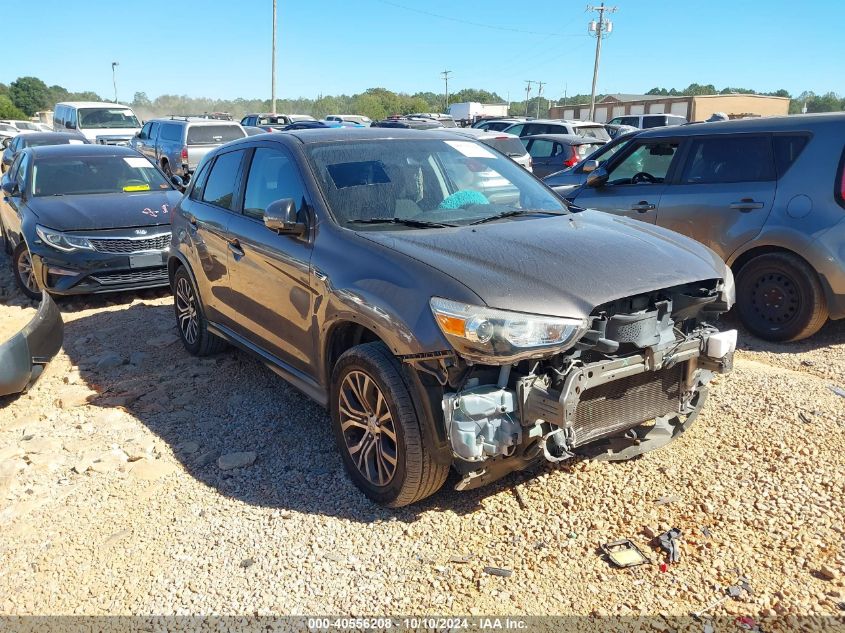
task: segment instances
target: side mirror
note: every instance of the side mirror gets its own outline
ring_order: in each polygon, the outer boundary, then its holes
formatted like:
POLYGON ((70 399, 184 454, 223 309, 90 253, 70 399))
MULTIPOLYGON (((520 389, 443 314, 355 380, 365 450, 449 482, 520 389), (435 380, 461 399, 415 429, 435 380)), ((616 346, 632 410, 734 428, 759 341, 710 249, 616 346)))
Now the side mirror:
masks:
POLYGON ((599 168, 599 162, 596 160, 588 160, 584 162, 584 163, 581 169, 583 173, 589 173, 593 172, 599 168))
POLYGON ((10 143, 11 145, 12 138, 4 138, 2 141, 2 146, 4 149, 9 147, 10 143))
POLYGON ((597 188, 602 187, 608 180, 609 176, 605 168, 602 167, 598 167, 587 176, 586 185, 590 187, 597 188))
POLYGON ((18 187, 16 182, 12 181, 7 181, 2 183, 0 186, 5 195, 12 196, 18 193, 18 187))
POLYGON ((275 201, 269 204, 266 209, 264 215, 264 223, 267 228, 279 234, 283 234, 300 236, 304 234, 306 229, 305 224, 298 222, 296 207, 294 200, 288 198, 275 201))
POLYGON ((187 182, 178 175, 173 174, 170 178, 170 182, 179 190, 184 192, 187 182))

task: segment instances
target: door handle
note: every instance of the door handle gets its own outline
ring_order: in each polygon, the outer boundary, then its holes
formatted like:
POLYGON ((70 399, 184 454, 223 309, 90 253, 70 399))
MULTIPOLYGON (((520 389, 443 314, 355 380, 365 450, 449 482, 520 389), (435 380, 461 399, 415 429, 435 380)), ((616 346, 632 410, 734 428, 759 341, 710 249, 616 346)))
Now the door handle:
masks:
POLYGON ((756 201, 750 198, 743 198, 738 202, 734 202, 729 205, 729 209, 739 210, 745 212, 755 209, 762 209, 765 203, 756 201))
POLYGON ((236 260, 238 260, 244 256, 245 254, 242 248, 238 239, 233 239, 231 240, 227 240, 228 248, 232 253, 236 260))
POLYGON ((631 206, 631 209, 636 211, 640 213, 644 213, 648 211, 656 209, 656 205, 655 205, 643 200, 631 206))

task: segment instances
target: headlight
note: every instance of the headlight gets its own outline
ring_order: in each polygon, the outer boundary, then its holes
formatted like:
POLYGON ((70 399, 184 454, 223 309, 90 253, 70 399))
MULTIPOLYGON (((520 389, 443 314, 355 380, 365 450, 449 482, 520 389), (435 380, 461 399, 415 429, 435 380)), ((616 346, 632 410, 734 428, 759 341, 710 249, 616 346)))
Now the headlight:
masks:
POLYGON ((588 327, 584 319, 531 315, 465 304, 437 297, 430 299, 430 307, 441 330, 456 351, 469 360, 480 361, 513 361, 544 356, 562 351, 572 346, 588 327))
POLYGON ((40 225, 36 225, 36 233, 44 243, 58 250, 66 252, 73 251, 79 249, 94 250, 89 241, 85 238, 64 233, 47 228, 40 225))
POLYGON ((726 265, 725 268, 725 273, 722 288, 723 301, 727 304, 729 309, 735 304, 735 295, 736 293, 734 276, 730 267, 726 265))

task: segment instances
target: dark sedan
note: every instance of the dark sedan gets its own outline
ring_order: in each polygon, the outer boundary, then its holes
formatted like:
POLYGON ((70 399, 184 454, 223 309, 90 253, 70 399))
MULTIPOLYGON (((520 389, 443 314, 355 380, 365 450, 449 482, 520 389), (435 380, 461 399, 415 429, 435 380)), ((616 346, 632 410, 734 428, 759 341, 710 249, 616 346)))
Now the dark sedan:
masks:
POLYGON ((605 141, 590 137, 584 137, 576 135, 554 134, 543 134, 521 138, 532 160, 534 174, 541 178, 566 168, 574 166, 581 160, 605 144, 605 141))
POLYGON ((31 298, 40 297, 42 288, 53 294, 76 294, 147 288, 168 285, 165 263, 170 241, 170 210, 182 196, 151 161, 129 148, 99 145, 56 145, 23 149, 2 179, 3 200, 0 204, 0 227, 7 250, 11 251, 14 277, 24 293, 31 298))
POLYGON ((8 144, 4 143, 5 146, 2 155, 2 163, 0 163, 0 171, 4 172, 8 170, 18 152, 28 147, 34 147, 50 145, 85 144, 89 142, 84 136, 67 133, 47 132, 43 133, 36 133, 20 134, 9 140, 8 144))

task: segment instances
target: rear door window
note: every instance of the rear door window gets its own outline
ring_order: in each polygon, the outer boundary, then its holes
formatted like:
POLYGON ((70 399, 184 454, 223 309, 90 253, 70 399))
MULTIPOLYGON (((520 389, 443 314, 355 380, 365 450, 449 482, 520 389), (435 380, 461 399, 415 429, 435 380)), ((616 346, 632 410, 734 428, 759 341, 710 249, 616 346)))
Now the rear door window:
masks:
POLYGON ((168 141, 175 141, 177 142, 181 140, 181 128, 178 124, 170 123, 166 123, 161 125, 160 134, 160 139, 168 141))
POLYGON ((530 155, 534 158, 547 158, 553 156, 555 153, 555 143, 549 140, 543 139, 535 139, 530 142, 528 150, 530 155))
POLYGON ((805 134, 798 135, 775 135, 773 139, 773 146, 776 171, 778 177, 782 177, 788 169, 795 161, 808 143, 809 137, 805 134))
POLYGON ((690 147, 680 181, 683 184, 703 184, 770 181, 775 179, 775 171, 772 156, 772 144, 769 136, 722 136, 697 138, 690 141, 690 147))
POLYGON ((202 201, 230 210, 235 210, 235 194, 237 190, 241 164, 244 153, 242 150, 224 153, 218 156, 213 166, 203 189, 202 201))
POLYGON ((664 115, 656 115, 652 116, 643 116, 643 123, 642 127, 645 129, 656 127, 660 127, 665 126, 666 122, 664 115))

